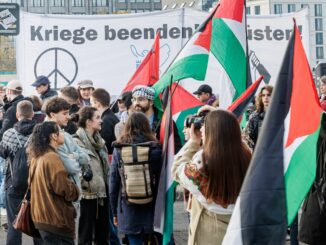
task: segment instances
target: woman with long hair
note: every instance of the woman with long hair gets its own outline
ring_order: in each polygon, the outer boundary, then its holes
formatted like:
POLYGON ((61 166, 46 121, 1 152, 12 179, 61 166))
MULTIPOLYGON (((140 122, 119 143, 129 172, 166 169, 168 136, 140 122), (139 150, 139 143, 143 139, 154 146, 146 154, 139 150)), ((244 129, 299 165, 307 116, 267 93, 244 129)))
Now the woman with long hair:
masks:
POLYGON ((251 114, 247 124, 244 130, 244 133, 245 139, 249 147, 253 150, 254 150, 256 143, 258 139, 259 132, 261 127, 267 110, 270 102, 273 89, 273 87, 269 85, 265 85, 267 86, 262 87, 256 98, 255 104, 256 110, 251 114))
POLYGON ((89 165, 93 176, 91 178, 89 169, 84 169, 83 179, 81 180, 82 190, 80 205, 81 214, 80 212, 78 238, 78 243, 83 245, 92 244, 94 237, 94 244, 109 244, 109 237, 108 230, 109 220, 107 190, 106 180, 107 176, 108 160, 108 153, 104 141, 99 132, 101 129, 102 120, 99 111, 93 107, 85 106, 79 112, 79 119, 78 123, 79 127, 74 138, 76 142, 88 155, 90 159, 89 165))
POLYGON ((250 150, 242 140, 240 127, 236 117, 229 112, 222 110, 217 110, 209 113, 204 120, 204 124, 201 128, 201 132, 196 131, 192 123, 191 130, 190 142, 184 146, 183 154, 176 156, 172 170, 173 177, 178 182, 192 194, 190 213, 190 224, 188 244, 221 244, 232 212, 249 164, 251 156, 250 150))
POLYGON ((129 117, 126 123, 122 134, 115 145, 112 163, 110 170, 110 200, 115 222, 120 233, 125 234, 130 245, 138 245, 147 244, 149 239, 153 237, 161 241, 161 237, 157 234, 154 235, 153 226, 155 202, 161 168, 161 147, 157 144, 155 136, 152 131, 147 117, 143 113, 137 112, 133 112, 129 117), (153 192, 153 201, 145 204, 130 204, 122 191, 121 168, 121 162, 123 162, 123 150, 119 150, 118 145, 135 144, 139 144, 152 141, 153 145, 149 150, 148 157, 149 168, 152 176, 153 192))
POLYGON ((27 151, 30 161, 29 178, 31 194, 31 214, 36 228, 39 229, 44 244, 74 244, 75 230, 75 224, 74 220, 76 213, 74 208, 72 202, 77 200, 79 195, 78 187, 70 180, 60 157, 56 151, 58 147, 64 143, 64 133, 55 122, 47 122, 37 124, 34 129, 28 145, 27 151))

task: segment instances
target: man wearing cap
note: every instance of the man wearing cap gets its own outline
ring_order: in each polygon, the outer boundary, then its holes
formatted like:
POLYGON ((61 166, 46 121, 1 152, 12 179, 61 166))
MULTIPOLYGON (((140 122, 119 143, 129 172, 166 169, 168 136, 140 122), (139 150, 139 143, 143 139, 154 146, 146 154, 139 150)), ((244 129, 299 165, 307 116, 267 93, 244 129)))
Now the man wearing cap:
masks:
MULTIPOLYGON (((149 121, 152 131, 156 133, 156 137, 159 141, 160 135, 160 121, 158 117, 156 109, 154 107, 154 98, 155 92, 153 88, 146 86, 142 85, 138 85, 133 89, 132 94, 132 100, 133 106, 135 111, 143 112, 147 117, 149 121)), ((180 138, 178 134, 178 130, 174 122, 173 123, 174 127, 174 131, 175 151, 176 153, 181 147, 181 142, 180 138)))
POLYGON ((37 77, 35 82, 32 85, 36 90, 39 95, 40 93, 40 98, 42 99, 43 103, 49 99, 50 98, 58 95, 57 91, 54 90, 50 88, 50 82, 48 78, 48 77, 42 75, 37 77))
POLYGON ((195 94, 200 101, 208 105, 211 105, 218 99, 214 96, 216 95, 213 95, 211 86, 207 85, 208 84, 204 84, 200 86, 199 87, 193 94, 195 94))
POLYGON ((12 80, 7 84, 6 91, 6 97, 8 101, 3 107, 4 112, 3 117, 1 121, 2 126, 0 132, 0 140, 1 140, 4 133, 4 132, 10 128, 12 128, 14 124, 18 121, 16 115, 17 103, 25 99, 23 95, 22 96, 23 87, 21 83, 17 80, 12 80))
POLYGON ((81 106, 91 106, 90 98, 94 90, 95 89, 92 81, 90 80, 82 80, 77 83, 77 88, 79 92, 80 97, 79 98, 81 106))

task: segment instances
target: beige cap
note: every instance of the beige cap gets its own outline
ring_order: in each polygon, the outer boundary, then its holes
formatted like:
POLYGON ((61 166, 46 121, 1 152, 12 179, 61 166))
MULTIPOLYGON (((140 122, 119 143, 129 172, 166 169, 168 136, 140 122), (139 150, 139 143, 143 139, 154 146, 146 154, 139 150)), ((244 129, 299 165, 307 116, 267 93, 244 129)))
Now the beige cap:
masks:
POLYGON ((77 83, 78 88, 83 88, 81 89, 89 88, 93 88, 94 90, 94 86, 92 81, 90 80, 82 80, 77 83))
POLYGON ((6 87, 6 89, 8 89, 16 91, 23 91, 23 87, 21 83, 17 80, 13 80, 9 81, 6 87))

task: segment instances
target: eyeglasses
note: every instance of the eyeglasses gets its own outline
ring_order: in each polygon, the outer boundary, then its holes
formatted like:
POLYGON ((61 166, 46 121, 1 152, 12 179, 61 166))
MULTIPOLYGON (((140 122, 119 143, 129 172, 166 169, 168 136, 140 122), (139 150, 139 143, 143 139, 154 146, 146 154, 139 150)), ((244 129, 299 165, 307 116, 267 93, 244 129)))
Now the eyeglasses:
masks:
POLYGON ((134 97, 130 100, 133 102, 138 102, 136 101, 141 102, 148 100, 147 98, 143 97, 134 97))
POLYGON ((272 95, 269 93, 267 94, 262 94, 261 97, 270 97, 272 95))

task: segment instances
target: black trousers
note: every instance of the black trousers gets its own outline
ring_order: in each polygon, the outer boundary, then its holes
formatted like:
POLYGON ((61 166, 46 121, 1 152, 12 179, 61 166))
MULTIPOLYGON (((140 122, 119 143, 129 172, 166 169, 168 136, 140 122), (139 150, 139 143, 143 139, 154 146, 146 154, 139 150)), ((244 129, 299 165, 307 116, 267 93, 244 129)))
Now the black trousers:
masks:
POLYGON ((39 230, 41 236, 43 241, 43 245, 55 245, 53 244, 60 245, 74 245, 74 240, 71 238, 66 237, 49 232, 41 230, 39 230))
POLYGON ((92 245, 92 241, 94 240, 94 243, 100 245, 109 245, 109 239, 108 228, 109 224, 108 203, 107 198, 103 198, 99 203, 97 199, 82 199, 80 203, 80 214, 78 236, 78 244, 83 245, 92 245), (102 201, 105 205, 99 205, 102 201))

